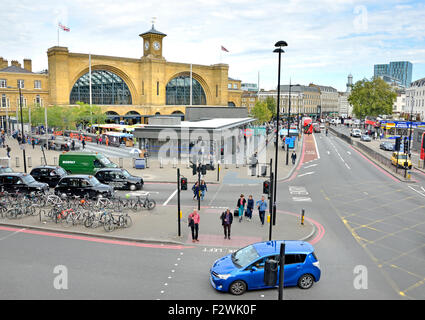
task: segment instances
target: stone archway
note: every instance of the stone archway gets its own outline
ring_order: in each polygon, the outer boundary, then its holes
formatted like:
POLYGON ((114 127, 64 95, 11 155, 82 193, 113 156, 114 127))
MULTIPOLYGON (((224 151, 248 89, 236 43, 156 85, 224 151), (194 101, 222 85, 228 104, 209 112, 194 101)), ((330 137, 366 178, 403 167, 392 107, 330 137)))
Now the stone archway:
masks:
MULTIPOLYGON (((206 101, 206 105, 208 105, 211 100, 212 102, 212 97, 210 89, 207 83, 199 74, 192 72, 192 78, 196 80, 201 86, 205 94, 206 101)), ((169 77, 166 82, 165 85, 166 86, 174 79, 181 76, 189 76, 190 78, 190 72, 186 71, 181 71, 183 72, 178 72, 169 77)))

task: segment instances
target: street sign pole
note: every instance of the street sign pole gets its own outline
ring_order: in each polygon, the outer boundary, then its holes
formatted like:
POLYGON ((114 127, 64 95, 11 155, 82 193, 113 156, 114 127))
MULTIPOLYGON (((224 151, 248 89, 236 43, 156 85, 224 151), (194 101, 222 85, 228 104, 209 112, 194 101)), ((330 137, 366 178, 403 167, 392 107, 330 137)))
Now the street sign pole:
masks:
POLYGON ((283 292, 284 274, 285 254, 285 242, 282 242, 281 245, 280 249, 279 270, 279 287, 278 300, 283 300, 283 292))
POLYGON ((180 191, 181 187, 180 182, 180 170, 181 169, 177 168, 177 190, 178 190, 177 194, 177 198, 178 206, 177 205, 178 210, 178 214, 177 218, 178 222, 178 235, 180 238, 181 234, 181 219, 180 214, 181 210, 180 201, 180 191))

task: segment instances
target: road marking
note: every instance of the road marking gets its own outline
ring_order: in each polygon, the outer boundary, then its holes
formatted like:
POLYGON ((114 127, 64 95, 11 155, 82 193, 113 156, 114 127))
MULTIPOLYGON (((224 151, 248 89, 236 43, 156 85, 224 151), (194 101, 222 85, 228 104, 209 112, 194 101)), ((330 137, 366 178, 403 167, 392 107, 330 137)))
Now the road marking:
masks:
POLYGON ((290 194, 293 195, 307 195, 309 194, 306 189, 305 187, 290 186, 289 189, 290 194))
POLYGON ((171 199, 175 196, 178 191, 177 188, 170 196, 163 204, 163 206, 166 206, 171 199))
POLYGON ((314 141, 317 154, 317 158, 320 159, 319 149, 318 149, 316 140, 314 135, 313 134, 313 139, 314 141))
POLYGON ((312 202, 312 199, 309 197, 292 197, 293 201, 300 202, 312 202))
POLYGON ((0 238, 0 242, 2 240, 4 240, 12 236, 25 230, 26 230, 26 228, 22 228, 22 229, 16 231, 4 237, 0 238))
POLYGON ((300 177, 313 174, 316 172, 309 172, 307 173, 305 173, 303 174, 297 176, 300 177))
POLYGON ((330 151, 327 151, 327 154, 330 155, 330 151))
POLYGON ((349 151, 347 151, 347 154, 351 155, 351 152, 349 151))
MULTIPOLYGON (((408 186, 410 189, 425 197, 425 193, 423 193, 417 190, 411 186, 408 186)), ((423 187, 420 188, 425 191, 423 187)))
POLYGON ((303 168, 305 169, 317 166, 319 164, 314 164, 310 165, 306 167, 303 168))

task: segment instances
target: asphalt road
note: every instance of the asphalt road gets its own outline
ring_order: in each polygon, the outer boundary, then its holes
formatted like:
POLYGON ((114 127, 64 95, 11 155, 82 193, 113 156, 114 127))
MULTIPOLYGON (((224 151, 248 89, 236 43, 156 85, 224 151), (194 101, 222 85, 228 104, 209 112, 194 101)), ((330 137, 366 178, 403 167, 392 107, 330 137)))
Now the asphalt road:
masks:
MULTIPOLYGON (((322 279, 309 290, 295 288, 285 289, 284 299, 423 299, 425 295, 424 247, 425 239, 424 208, 425 196, 411 189, 412 185, 400 183, 389 176, 345 143, 332 135, 316 134, 319 158, 302 165, 295 178, 278 184, 278 210, 300 213, 304 207, 307 216, 324 225, 323 237, 313 241, 322 270, 322 279)), ((277 289, 249 292, 241 297, 216 292, 208 282, 209 268, 215 260, 230 252, 230 248, 220 247, 198 247, 136 246, 123 243, 98 242, 23 232, 0 230, 0 249, 2 262, 0 266, 0 299, 151 299, 218 300, 277 299, 277 289), (68 289, 54 289, 55 278, 64 273, 54 274, 56 266, 66 266, 68 278, 68 289)), ((207 196, 202 205, 233 208, 240 193, 253 194, 257 200, 262 192, 262 184, 255 185, 209 185, 207 196)), ((150 191, 158 205, 176 203, 175 184, 145 184, 145 191, 150 191)), ((192 199, 192 194, 190 190, 182 192, 182 205, 197 205, 192 199)), ((285 223, 284 216, 277 216, 277 223, 285 223)))

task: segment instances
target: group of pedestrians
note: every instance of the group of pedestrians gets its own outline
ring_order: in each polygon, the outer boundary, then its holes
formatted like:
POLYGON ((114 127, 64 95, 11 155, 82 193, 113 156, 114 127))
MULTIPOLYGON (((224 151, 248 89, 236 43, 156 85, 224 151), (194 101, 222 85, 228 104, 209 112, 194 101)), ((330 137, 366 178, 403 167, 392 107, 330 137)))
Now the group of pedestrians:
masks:
POLYGON ((193 193, 193 199, 199 200, 199 198, 202 200, 204 200, 205 194, 207 191, 207 186, 204 180, 202 180, 201 179, 200 184, 197 182, 193 185, 192 189, 193 193))
MULTIPOLYGON (((265 220, 265 213, 267 210, 267 202, 264 195, 261 199, 255 202, 252 195, 249 195, 248 202, 245 198, 243 194, 241 194, 237 202, 237 209, 232 213, 229 207, 223 212, 221 213, 220 218, 224 233, 224 239, 231 239, 231 226, 233 222, 234 216, 237 214, 240 224, 242 221, 244 215, 248 221, 252 221, 252 216, 254 209, 254 204, 257 208, 259 213, 259 218, 262 226, 264 226, 265 220)), ((194 209, 188 216, 188 225, 191 229, 192 237, 192 242, 199 242, 198 235, 199 237, 199 232, 200 216, 198 210, 194 209)))

